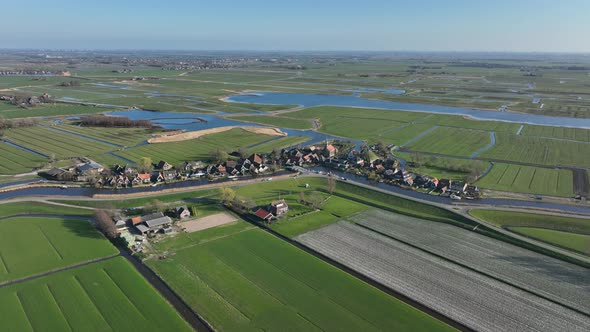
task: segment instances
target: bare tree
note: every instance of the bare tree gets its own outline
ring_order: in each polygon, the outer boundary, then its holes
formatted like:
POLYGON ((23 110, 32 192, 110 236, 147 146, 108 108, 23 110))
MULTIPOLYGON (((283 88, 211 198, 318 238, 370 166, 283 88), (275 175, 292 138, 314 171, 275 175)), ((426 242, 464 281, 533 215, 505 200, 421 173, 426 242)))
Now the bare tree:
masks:
POLYGON ((99 209, 95 211, 96 227, 103 233, 104 233, 107 238, 113 239, 117 237, 117 230, 115 224, 107 211, 103 209, 99 209))
POLYGON ((335 178, 330 176, 327 180, 327 191, 331 194, 333 194, 334 190, 335 190, 337 181, 336 180, 335 178))

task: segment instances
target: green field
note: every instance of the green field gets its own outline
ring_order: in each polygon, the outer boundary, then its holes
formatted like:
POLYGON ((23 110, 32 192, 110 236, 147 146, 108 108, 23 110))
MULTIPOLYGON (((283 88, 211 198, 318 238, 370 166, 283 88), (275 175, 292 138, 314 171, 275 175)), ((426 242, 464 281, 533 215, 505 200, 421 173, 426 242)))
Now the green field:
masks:
POLYGON ((501 133, 496 135, 497 141, 495 146, 481 154, 479 157, 498 160, 522 162, 544 165, 563 165, 583 167, 590 165, 590 144, 586 143, 534 137, 501 133))
POLYGON ((297 129, 304 130, 313 128, 312 122, 307 120, 292 118, 281 116, 274 116, 257 115, 253 116, 233 116, 229 118, 236 120, 248 122, 252 122, 260 124, 280 127, 297 129))
POLYGON ((472 216, 500 227, 511 227, 542 228, 551 230, 581 234, 590 235, 590 219, 583 219, 564 216, 537 214, 520 212, 474 209, 469 212, 472 216))
POLYGON ((408 149, 416 151, 456 156, 468 157, 479 150, 487 146, 491 142, 489 132, 469 129, 442 127, 438 127, 419 139, 407 145, 408 149))
POLYGON ((88 216, 92 215, 94 211, 86 209, 54 205, 41 202, 16 202, 14 203, 10 203, 0 204, 0 218, 19 215, 40 214, 67 216, 88 216))
POLYGON ((204 160, 210 159, 210 151, 214 150, 218 148, 224 149, 228 152, 236 151, 242 147, 247 148, 252 145, 259 144, 274 138, 272 136, 257 134, 237 128, 221 133, 211 134, 195 139, 179 142, 150 144, 137 147, 122 151, 116 152, 116 154, 128 159, 138 162, 144 157, 149 157, 155 162, 158 160, 164 160, 173 165, 177 164, 183 161, 204 160))
POLYGON ((70 270, 60 272, 36 279, 0 288, 0 311, 2 315, 0 322, 0 330, 5 331, 191 331, 190 327, 178 314, 124 258, 119 257, 70 270))
POLYGON ((8 119, 15 118, 38 117, 44 117, 66 115, 75 115, 99 113, 113 111, 115 108, 109 108, 89 106, 61 104, 59 103, 54 105, 44 105, 31 108, 23 108, 16 106, 9 105, 9 107, 0 108, 0 116, 8 119))
POLYGON ((354 139, 374 141, 381 135, 404 125, 408 123, 427 116, 421 113, 358 108, 342 107, 322 106, 308 108, 294 112, 285 113, 285 116, 301 119, 319 119, 321 126, 319 131, 329 134, 354 139))
POLYGON ((141 143, 147 140, 154 131, 142 128, 114 128, 92 127, 85 127, 70 125, 57 125, 55 128, 77 134, 111 143, 120 146, 133 146, 141 143))
POLYGON ((488 174, 477 182, 476 184, 481 187, 495 190, 539 194, 568 197, 573 196, 573 176, 571 170, 563 169, 551 169, 527 166, 514 165, 510 164, 496 163, 488 174))
POLYGON ((248 149, 249 153, 271 153, 275 149, 281 149, 302 144, 302 145, 310 139, 306 136, 288 136, 279 138, 260 144, 254 145, 248 149))
POLYGON ((246 330, 262 329, 268 331, 299 331, 328 330, 351 331, 401 330, 424 331, 449 330, 450 327, 306 253, 258 229, 238 230, 230 226, 220 228, 228 233, 221 235, 218 229, 206 230, 213 232, 211 240, 198 242, 192 246, 178 251, 164 260, 151 260, 147 263, 192 307, 219 331, 246 330))
POLYGON ((590 235, 578 234, 539 228, 511 227, 510 230, 514 232, 552 244, 568 249, 582 253, 586 255, 590 256, 590 235))
POLYGON ((586 129, 575 128, 555 127, 541 126, 529 125, 525 125, 524 129, 522 130, 521 135, 530 136, 544 137, 549 138, 554 138, 568 140, 572 140, 584 142, 590 142, 590 130, 586 129))
POLYGON ((51 218, 15 217, 0 220, 0 282, 12 280, 98 258, 116 254, 117 250, 99 233, 95 230, 92 224, 86 220, 63 219, 57 217, 51 218))
POLYGON ((67 159, 77 157, 88 157, 94 159, 100 163, 111 164, 118 161, 116 158, 106 155, 106 153, 115 149, 115 147, 88 139, 46 128, 37 126, 26 128, 12 129, 6 132, 6 138, 15 143, 42 154, 49 156, 53 155, 58 159, 67 159))
POLYGON ((45 158, 35 154, 9 145, 0 141, 0 174, 4 175, 30 172, 32 168, 38 167, 48 160, 45 158))

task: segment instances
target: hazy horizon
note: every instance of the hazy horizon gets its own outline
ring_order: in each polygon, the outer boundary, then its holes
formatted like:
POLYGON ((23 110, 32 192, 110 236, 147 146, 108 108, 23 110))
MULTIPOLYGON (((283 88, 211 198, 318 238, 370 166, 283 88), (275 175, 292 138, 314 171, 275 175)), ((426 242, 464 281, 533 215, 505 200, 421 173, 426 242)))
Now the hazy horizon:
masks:
POLYGON ((3 37, 3 49, 102 50, 205 51, 268 51, 353 52, 365 51, 382 52, 465 52, 488 53, 590 53, 590 42, 583 37, 590 32, 590 21, 586 18, 590 10, 590 1, 578 0, 559 2, 544 0, 502 0, 491 2, 459 0, 445 1, 425 0, 418 3, 410 3, 399 1, 371 0, 360 3, 330 0, 321 2, 306 0, 281 4, 253 0, 246 3, 215 3, 200 1, 148 1, 84 3, 69 0, 52 2, 50 6, 39 0, 18 1, 3 5, 5 15, 0 23, 0 29, 10 32, 3 37))

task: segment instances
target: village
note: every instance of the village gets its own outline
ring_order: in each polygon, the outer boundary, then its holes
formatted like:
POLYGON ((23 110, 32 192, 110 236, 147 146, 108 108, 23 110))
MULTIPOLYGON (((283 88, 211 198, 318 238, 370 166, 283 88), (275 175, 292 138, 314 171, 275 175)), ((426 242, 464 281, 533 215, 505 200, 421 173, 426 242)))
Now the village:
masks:
POLYGON ((457 200, 466 199, 471 200, 480 198, 479 187, 466 182, 434 177, 409 171, 401 165, 400 160, 390 153, 380 156, 378 146, 368 146, 364 149, 370 149, 371 154, 349 148, 342 152, 347 145, 339 142, 326 143, 303 147, 293 147, 267 154, 252 154, 246 158, 240 157, 237 152, 232 153, 228 160, 218 162, 198 161, 187 161, 175 166, 163 160, 142 168, 129 165, 115 165, 110 168, 106 167, 86 158, 80 159, 79 163, 74 166, 51 169, 42 174, 48 179, 65 183, 72 182, 92 185, 98 188, 128 188, 142 186, 155 186, 159 184, 198 179, 205 179, 212 181, 223 179, 237 180, 243 177, 254 177, 271 174, 284 169, 300 172, 308 172, 312 167, 316 173, 325 172, 316 170, 317 167, 324 167, 327 171, 334 170, 367 177, 368 180, 385 183, 457 200))

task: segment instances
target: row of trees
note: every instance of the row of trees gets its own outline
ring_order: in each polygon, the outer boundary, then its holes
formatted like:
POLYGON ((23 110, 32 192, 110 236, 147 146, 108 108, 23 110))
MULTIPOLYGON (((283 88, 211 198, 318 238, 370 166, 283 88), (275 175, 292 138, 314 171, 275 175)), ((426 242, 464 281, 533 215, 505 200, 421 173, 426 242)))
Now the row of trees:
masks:
POLYGON ((30 118, 14 119, 8 120, 0 117, 0 130, 2 130, 14 128, 29 127, 34 126, 37 124, 37 120, 30 118))
POLYGON ((137 127, 140 128, 151 128, 153 127, 152 123, 148 120, 132 120, 126 117, 104 116, 95 115, 83 117, 80 121, 80 124, 84 126, 101 127, 107 127, 114 128, 112 127, 129 128, 137 127))

